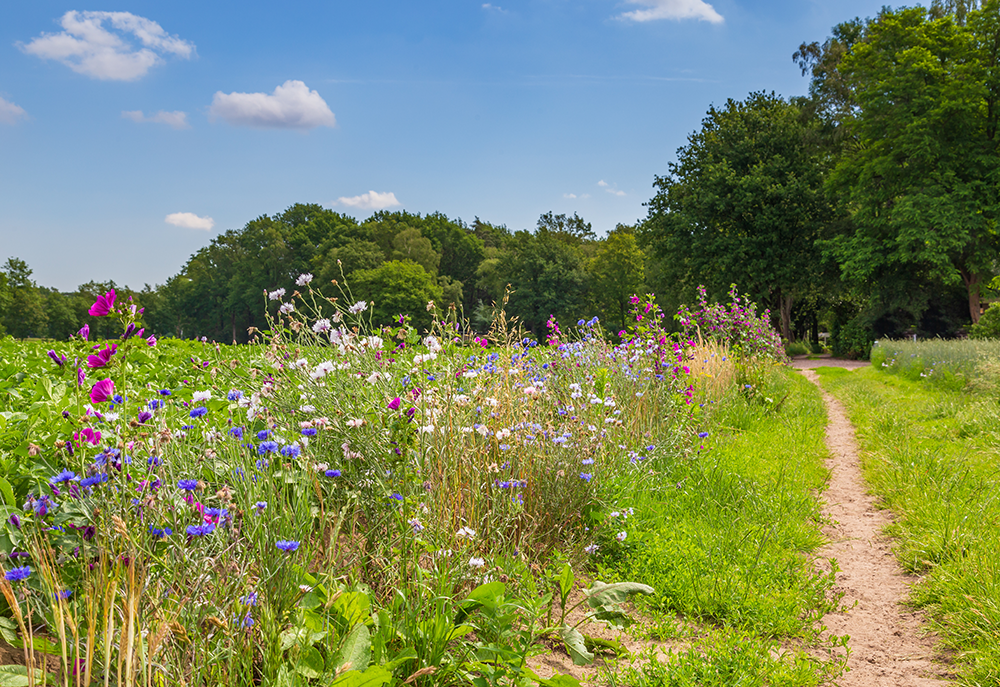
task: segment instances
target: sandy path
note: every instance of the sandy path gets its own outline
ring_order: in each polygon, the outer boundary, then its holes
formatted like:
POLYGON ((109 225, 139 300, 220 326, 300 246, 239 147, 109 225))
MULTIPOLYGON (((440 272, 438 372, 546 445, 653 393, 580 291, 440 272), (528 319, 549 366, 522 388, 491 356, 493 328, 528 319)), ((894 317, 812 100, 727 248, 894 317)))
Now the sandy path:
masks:
MULTIPOLYGON (((833 635, 850 635, 849 670, 838 681, 840 687, 926 686, 949 684, 943 680, 946 670, 931 660, 934 652, 934 639, 922 635, 920 615, 902 605, 917 578, 903 574, 892 555, 891 540, 880 533, 892 517, 885 511, 876 509, 862 477, 854 431, 840 402, 824 391, 823 396, 829 415, 826 441, 831 454, 827 464, 832 476, 825 497, 824 513, 832 523, 823 530, 831 542, 817 552, 822 559, 836 558, 840 569, 836 577, 837 590, 845 592, 841 604, 847 611, 826 615, 822 621, 833 635)), ((801 360, 795 364, 809 380, 818 385, 817 373, 802 368, 843 363, 801 360)))

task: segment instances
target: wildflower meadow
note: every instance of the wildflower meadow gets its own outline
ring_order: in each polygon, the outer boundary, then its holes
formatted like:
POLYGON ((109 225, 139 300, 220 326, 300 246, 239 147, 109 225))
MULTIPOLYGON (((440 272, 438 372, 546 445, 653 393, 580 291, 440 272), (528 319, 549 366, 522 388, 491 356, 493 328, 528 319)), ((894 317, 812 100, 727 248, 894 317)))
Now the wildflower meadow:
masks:
MULTIPOLYGON (((679 531, 662 540, 663 516, 673 509, 678 527, 689 513, 729 521, 717 534, 736 546, 761 534, 744 505, 758 495, 754 517, 768 519, 766 489, 787 490, 787 478, 740 477, 711 454, 712 426, 723 407, 752 423, 778 411, 789 380, 779 372, 780 340, 735 292, 730 310, 713 305, 679 315, 685 331, 671 336, 652 297, 632 297, 632 324, 615 345, 597 318, 564 324, 550 317, 544 342, 527 337, 501 306, 489 332, 477 334, 430 302, 431 328, 420 332, 403 313, 390 328, 371 325, 372 303, 353 299, 345 286, 340 299, 321 296, 303 273, 291 295, 280 288, 263 296, 281 304, 269 326, 244 347, 145 337, 140 304, 117 299, 113 289, 95 300, 89 315, 118 323, 118 339, 93 341, 86 326, 66 344, 0 342, 0 499, 3 511, 0 632, 16 656, 0 672, 0 684, 123 685, 574 685, 576 676, 537 672, 533 657, 553 650, 577 665, 592 664, 597 656, 627 654, 619 642, 595 638, 591 627, 629 628, 638 598, 651 617, 743 618, 732 627, 761 640, 766 675, 824 676, 836 670, 800 652, 792 659, 767 653, 768 637, 809 635, 809 619, 824 607, 831 579, 812 569, 805 554, 822 540, 791 524, 781 543, 766 536, 757 554, 762 574, 771 561, 784 573, 729 580, 745 599, 711 597, 661 573, 642 579, 644 561, 667 540, 670 557, 739 577, 740 560, 711 563, 720 543, 702 551, 679 531), (769 593, 786 599, 791 620, 765 612, 769 593), (721 480, 746 491, 704 500, 721 480)), ((823 480, 818 449, 797 498, 784 497, 803 523, 815 517, 816 502, 808 491, 823 480)), ((645 639, 681 631, 658 620, 635 636, 645 639)), ((678 666, 707 655, 696 648, 678 666)))

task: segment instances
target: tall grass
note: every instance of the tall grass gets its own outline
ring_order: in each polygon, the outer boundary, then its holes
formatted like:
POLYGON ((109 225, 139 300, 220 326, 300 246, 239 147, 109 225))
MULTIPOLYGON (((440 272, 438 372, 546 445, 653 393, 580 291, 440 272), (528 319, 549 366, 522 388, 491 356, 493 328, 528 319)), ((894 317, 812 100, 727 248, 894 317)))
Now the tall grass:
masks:
POLYGON ((923 380, 943 388, 959 389, 967 385, 995 388, 1000 378, 1000 340, 948 340, 936 339, 917 341, 883 339, 874 343, 870 356, 872 367, 915 381, 923 380))

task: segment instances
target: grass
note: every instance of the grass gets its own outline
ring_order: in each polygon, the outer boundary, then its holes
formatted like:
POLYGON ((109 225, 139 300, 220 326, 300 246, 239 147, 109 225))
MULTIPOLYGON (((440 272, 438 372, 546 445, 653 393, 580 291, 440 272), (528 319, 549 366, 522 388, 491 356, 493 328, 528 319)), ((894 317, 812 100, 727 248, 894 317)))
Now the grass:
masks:
MULTIPOLYGON (((846 404, 862 449, 865 476, 883 506, 892 510, 896 518, 888 532, 896 538, 895 553, 904 569, 923 578, 912 590, 912 603, 927 610, 933 629, 939 632, 945 648, 953 650, 964 680, 969 684, 997 684, 1000 680, 1000 480, 996 457, 1000 451, 1000 408, 994 395, 968 387, 958 390, 924 377, 918 382, 898 374, 886 374, 873 367, 849 373, 833 368, 817 370, 826 388, 846 404)), ((955 342, 955 353, 948 358, 940 343, 935 343, 938 360, 962 361, 967 371, 980 364, 968 355, 970 342, 955 342)))
POLYGON ((1000 377, 1000 340, 952 340, 934 339, 921 341, 897 340, 885 340, 877 341, 873 346, 870 357, 872 366, 889 373, 914 381, 925 380, 939 388, 958 389, 969 386, 984 390, 996 390, 1000 377))
POLYGON ((601 573, 612 578, 637 580, 656 588, 656 594, 643 600, 643 605, 654 618, 650 624, 660 636, 669 636, 678 616, 696 625, 692 649, 619 672, 611 684, 652 685, 699 684, 820 684, 841 670, 838 661, 822 662, 800 651, 771 652, 778 642, 798 637, 808 645, 816 643, 817 620, 834 608, 839 597, 831 593, 833 577, 818 571, 811 556, 824 541, 819 529, 820 511, 816 496, 826 482, 824 434, 826 415, 818 390, 801 376, 785 368, 773 368, 759 386, 738 386, 702 408, 706 425, 714 428, 697 449, 685 456, 653 461, 643 482, 618 485, 618 503, 631 505, 629 539, 603 553, 601 573))

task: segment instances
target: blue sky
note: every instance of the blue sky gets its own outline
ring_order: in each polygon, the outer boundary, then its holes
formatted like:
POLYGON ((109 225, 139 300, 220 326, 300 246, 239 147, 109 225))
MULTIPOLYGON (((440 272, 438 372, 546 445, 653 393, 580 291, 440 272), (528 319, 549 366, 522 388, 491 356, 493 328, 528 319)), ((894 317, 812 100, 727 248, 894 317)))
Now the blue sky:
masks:
POLYGON ((504 224, 513 230, 531 228, 543 212, 580 213, 600 233, 643 217, 655 174, 662 174, 710 106, 760 90, 798 96, 808 87, 790 56, 803 40, 824 40, 835 23, 876 14, 883 0, 579 0, 307 2, 125 2, 113 8, 34 0, 6 7, 0 27, 0 262, 13 255, 28 262, 38 283, 68 291, 89 280, 109 280, 135 288, 164 282, 215 235, 298 202, 314 202, 361 218, 382 207, 504 224))

